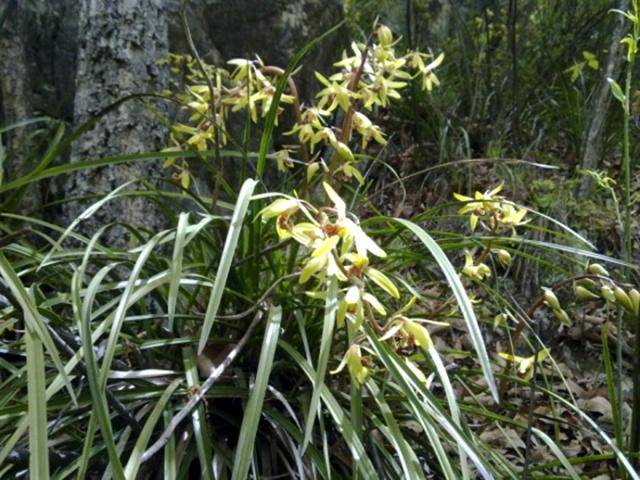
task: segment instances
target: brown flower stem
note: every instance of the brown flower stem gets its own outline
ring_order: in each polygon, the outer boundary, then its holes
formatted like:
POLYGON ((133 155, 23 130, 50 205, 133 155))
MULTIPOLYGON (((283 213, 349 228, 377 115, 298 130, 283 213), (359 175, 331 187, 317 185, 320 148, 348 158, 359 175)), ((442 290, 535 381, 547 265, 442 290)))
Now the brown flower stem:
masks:
MULTIPOLYGON (((348 87, 350 91, 354 92, 356 91, 369 55, 369 51, 373 42, 373 34, 371 34, 367 40, 362 56, 361 63, 350 80, 348 87)), ((355 105, 356 101, 352 101, 343 119, 341 127, 341 141, 346 144, 348 143, 351 137, 352 127, 352 120, 355 110, 355 105)), ((329 175, 333 175, 338 166, 338 155, 336 151, 334 151, 329 162, 329 175)))
POLYGON ((380 326, 376 320, 370 305, 368 303, 364 302, 363 302, 366 313, 369 320, 376 333, 381 334, 384 332, 384 328, 380 326))
MULTIPOLYGON (((514 355, 519 344, 522 333, 527 324, 527 320, 531 320, 538 309, 544 305, 544 294, 540 294, 525 313, 524 318, 519 319, 512 337, 512 355, 514 355)), ((607 277, 597 275, 585 274, 568 278, 560 281, 554 284, 549 289, 556 290, 570 283, 583 279, 589 279, 604 280, 615 283, 615 281, 607 277)), ((503 375, 499 388, 500 397, 502 398, 506 392, 508 384, 508 375, 510 368, 510 363, 504 366, 503 375)))
MULTIPOLYGON (((287 81, 290 93, 294 98, 294 112, 297 124, 302 124, 302 115, 301 104, 298 90, 294 80, 291 76, 287 76, 287 81)), ((278 66, 264 66, 260 69, 263 73, 276 75, 281 77, 285 73, 283 69, 278 66)), ((310 156, 305 144, 301 142, 300 144, 301 152, 303 159, 307 164, 310 160, 310 156)))

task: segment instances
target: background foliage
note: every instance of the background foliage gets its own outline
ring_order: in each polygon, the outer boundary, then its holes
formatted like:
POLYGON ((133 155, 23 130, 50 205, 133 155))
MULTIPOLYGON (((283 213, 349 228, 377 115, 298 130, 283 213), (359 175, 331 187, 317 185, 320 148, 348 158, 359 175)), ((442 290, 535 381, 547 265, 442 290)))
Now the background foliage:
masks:
MULTIPOLYGON (((90 41, 80 50, 78 71, 101 78, 94 106, 78 82, 75 107, 58 110, 26 89, 19 97, 30 102, 20 110, 8 95, 22 58, 25 73, 40 61, 28 53, 39 40, 20 36, 29 18, 47 18, 38 2, 8 3, 0 12, 5 64, 13 69, 3 82, 0 173, 0 477, 68 478, 637 478, 640 392, 638 188, 635 62, 619 39, 637 33, 637 2, 504 1, 357 0, 323 9, 324 16, 308 14, 319 6, 311 1, 264 5, 271 26, 242 41, 208 43, 203 22, 214 22, 216 5, 167 2, 150 26, 138 20, 147 7, 94 12, 82 3, 81 25, 114 25, 102 54, 92 54, 90 41), (397 97, 365 109, 366 100, 381 90, 350 85, 365 50, 387 42, 382 23, 398 34, 394 59, 416 50, 425 53, 423 66, 413 65, 397 97), (317 102, 328 112, 306 140, 293 126, 317 102), (360 56, 333 81, 333 62, 352 55, 350 39, 360 43, 360 56), (361 232, 373 243, 358 261, 347 244, 361 232), (138 71, 128 90, 114 90, 113 78, 138 71), (315 239, 294 229, 303 220, 322 226, 315 239), (136 32, 142 32, 155 58, 139 56, 136 32), (286 58, 254 50, 288 42, 286 58), (348 112, 368 115, 356 125, 352 138, 348 112), (326 226, 345 228, 347 219, 359 228, 334 235, 326 226), (344 281, 330 267, 334 261, 349 273, 344 281), (300 94, 297 107, 289 74, 300 94), (619 6, 630 18, 609 12, 619 6), (168 44, 177 53, 164 56, 168 44)), ((229 14, 229 22, 256 11, 249 3, 229 14)))

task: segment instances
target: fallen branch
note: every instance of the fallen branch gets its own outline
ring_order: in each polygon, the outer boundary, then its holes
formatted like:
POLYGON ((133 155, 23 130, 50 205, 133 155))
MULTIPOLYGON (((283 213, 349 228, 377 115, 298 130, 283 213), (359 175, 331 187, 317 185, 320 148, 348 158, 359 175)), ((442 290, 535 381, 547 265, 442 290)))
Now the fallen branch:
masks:
POLYGON ((182 421, 191 414, 192 411, 204 397, 214 384, 232 363, 247 342, 253 330, 263 318, 263 309, 264 305, 259 305, 259 309, 245 333, 221 363, 215 368, 197 391, 189 400, 185 406, 171 419, 171 421, 155 443, 144 452, 141 458, 141 463, 146 462, 158 452, 169 440, 174 432, 182 421))

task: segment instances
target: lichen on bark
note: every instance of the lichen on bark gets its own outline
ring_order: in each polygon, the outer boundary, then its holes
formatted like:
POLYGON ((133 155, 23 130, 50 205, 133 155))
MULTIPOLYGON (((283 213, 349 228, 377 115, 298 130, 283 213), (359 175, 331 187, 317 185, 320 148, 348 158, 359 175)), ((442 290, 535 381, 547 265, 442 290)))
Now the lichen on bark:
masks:
MULTIPOLYGON (((79 125, 118 99, 134 94, 162 91, 164 75, 155 62, 167 53, 168 46, 166 12, 161 0, 119 0, 108 2, 97 0, 82 0, 80 4, 79 47, 74 113, 75 124, 79 125)), ((71 162, 156 150, 162 147, 166 137, 166 131, 141 100, 130 100, 101 118, 94 127, 75 142, 72 148, 71 162)), ((68 224, 98 196, 106 194, 128 181, 136 179, 151 181, 160 174, 160 164, 156 162, 133 162, 102 168, 79 171, 71 176, 64 187, 67 198, 90 196, 95 198, 67 203, 64 208, 64 219, 68 224)), ((128 195, 108 203, 80 227, 83 233, 92 233, 100 225, 117 222, 155 230, 163 225, 162 217, 156 207, 140 196, 128 195)), ((126 240, 126 231, 122 228, 114 228, 107 233, 106 244, 123 244, 126 240)), ((133 188, 139 188, 141 184, 137 183, 133 188)))

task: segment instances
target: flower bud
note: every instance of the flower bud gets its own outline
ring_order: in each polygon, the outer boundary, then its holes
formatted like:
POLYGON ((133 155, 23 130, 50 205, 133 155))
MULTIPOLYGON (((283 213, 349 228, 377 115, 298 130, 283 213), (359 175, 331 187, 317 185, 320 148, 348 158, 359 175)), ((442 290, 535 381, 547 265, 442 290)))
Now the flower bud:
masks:
POLYGON ((597 286, 596 282, 589 278, 583 278, 576 281, 576 285, 582 286, 583 287, 593 292, 595 290, 597 286))
POLYGON ((504 267, 508 267, 511 263, 512 259, 511 255, 508 251, 503 249, 500 249, 495 251, 499 261, 504 267))
POLYGON ((354 157, 352 152, 348 146, 342 142, 338 141, 333 145, 339 157, 343 160, 350 162, 354 162, 354 157))
POLYGON ((554 310, 561 310, 561 308, 558 300, 556 296, 552 290, 548 288, 543 288, 544 292, 544 300, 546 304, 554 310))
POLYGON ((631 289, 628 294, 632 304, 633 312, 636 317, 640 316, 640 293, 639 291, 635 289, 631 289))
POLYGON ((553 309, 553 312, 556 317, 560 323, 567 326, 571 325, 571 321, 567 313, 562 309, 553 309))
POLYGON ((309 182, 314 176, 317 172, 319 170, 320 166, 319 162, 312 162, 314 163, 310 163, 307 167, 306 176, 307 174, 307 182, 309 182))
POLYGON ((622 288, 616 286, 614 290, 614 294, 616 299, 620 304, 623 308, 630 312, 633 312, 633 308, 630 297, 627 294, 622 288))
POLYGON ((498 313, 494 318, 493 326, 494 330, 500 328, 505 324, 508 317, 505 313, 498 313))
POLYGON ((602 286, 600 290, 600 296, 606 300, 607 301, 613 303, 615 303, 616 299, 614 292, 609 286, 602 286))
POLYGON ((609 277, 609 272, 602 266, 599 264, 595 263, 588 266, 587 271, 590 274, 602 276, 609 277))
POLYGON ((393 35, 390 29, 386 25, 382 25, 377 29, 378 40, 382 46, 388 46, 392 44, 393 40, 393 35))
POLYGON ((584 287, 579 285, 575 285, 574 288, 574 292, 577 297, 581 299, 591 300, 594 299, 599 299, 600 297, 591 291, 584 287))

